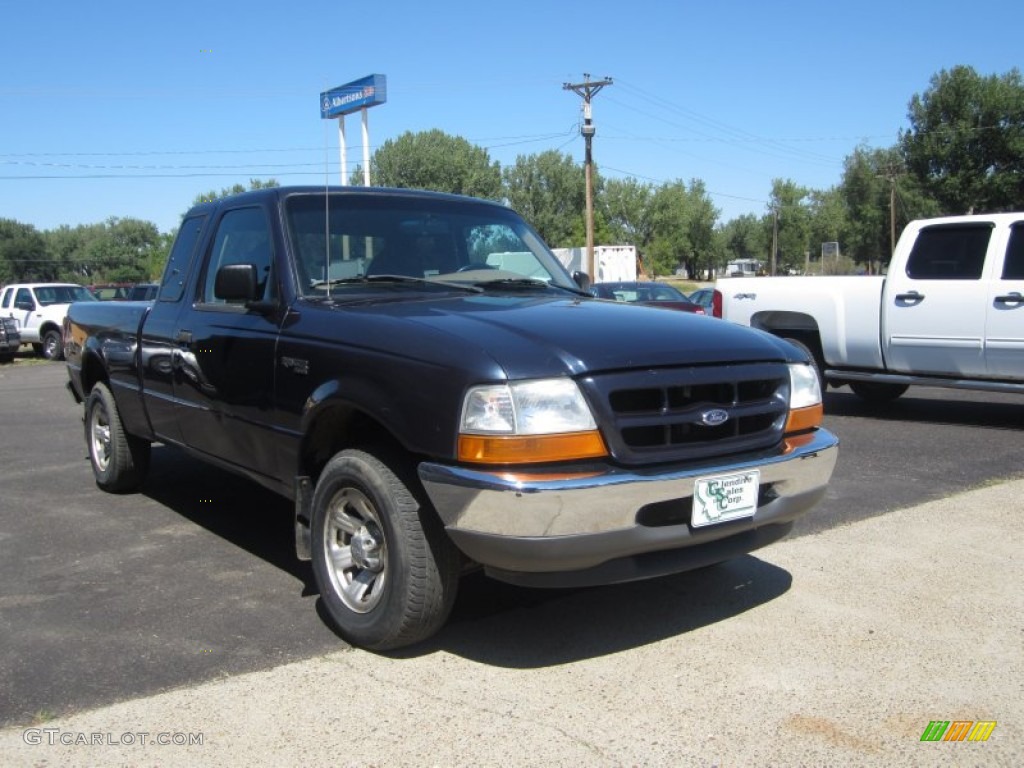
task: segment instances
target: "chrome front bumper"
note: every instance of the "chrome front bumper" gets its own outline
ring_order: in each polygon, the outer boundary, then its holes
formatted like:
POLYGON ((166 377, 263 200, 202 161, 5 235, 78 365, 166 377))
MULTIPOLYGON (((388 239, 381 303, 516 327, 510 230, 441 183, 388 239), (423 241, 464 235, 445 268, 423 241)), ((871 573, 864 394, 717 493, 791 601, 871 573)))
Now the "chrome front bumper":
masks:
MULTIPOLYGON (((749 551, 784 535, 795 520, 821 500, 836 463, 839 440, 827 430, 821 429, 788 441, 776 449, 698 463, 644 470, 600 467, 573 475, 518 474, 506 471, 485 471, 427 462, 419 465, 419 476, 448 533, 464 553, 499 578, 520 583, 603 583, 653 575, 636 559, 623 571, 621 562, 605 577, 598 568, 615 560, 671 550, 708 547, 714 562, 749 551), (756 470, 760 471, 760 498, 754 517, 698 528, 692 527, 688 516, 697 479, 756 470), (595 570, 590 577, 543 579, 541 573, 595 570)), ((705 565, 708 556, 692 553, 674 565, 663 563, 655 570, 669 572, 705 565)))

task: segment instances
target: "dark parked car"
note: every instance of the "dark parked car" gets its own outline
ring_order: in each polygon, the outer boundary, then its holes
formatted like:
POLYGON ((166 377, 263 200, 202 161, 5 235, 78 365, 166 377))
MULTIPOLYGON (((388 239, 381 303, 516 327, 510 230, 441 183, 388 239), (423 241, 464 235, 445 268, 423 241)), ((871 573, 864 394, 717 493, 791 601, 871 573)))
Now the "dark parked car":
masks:
POLYGON ((636 303, 690 312, 697 314, 705 314, 704 308, 688 299, 682 292, 667 284, 655 282, 610 282, 593 284, 590 291, 595 297, 630 303, 636 303))

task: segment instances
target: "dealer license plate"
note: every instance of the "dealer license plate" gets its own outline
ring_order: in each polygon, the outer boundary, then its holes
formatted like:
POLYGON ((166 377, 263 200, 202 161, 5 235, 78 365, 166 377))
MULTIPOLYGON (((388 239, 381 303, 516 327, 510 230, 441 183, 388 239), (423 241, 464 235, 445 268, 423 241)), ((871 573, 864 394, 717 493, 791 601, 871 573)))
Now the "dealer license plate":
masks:
POLYGON ((756 510, 759 491, 759 470, 753 470, 743 473, 702 478, 697 479, 695 483, 691 521, 691 526, 698 527, 716 524, 738 519, 752 517, 756 510))

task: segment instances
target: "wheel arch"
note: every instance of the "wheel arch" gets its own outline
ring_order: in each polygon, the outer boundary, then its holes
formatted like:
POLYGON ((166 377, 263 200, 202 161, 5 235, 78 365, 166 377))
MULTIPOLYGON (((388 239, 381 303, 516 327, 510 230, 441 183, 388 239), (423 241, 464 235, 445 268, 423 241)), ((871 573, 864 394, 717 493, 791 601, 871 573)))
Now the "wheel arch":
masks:
POLYGON ((87 348, 83 351, 81 365, 81 379, 82 395, 84 399, 88 398, 90 392, 96 383, 102 382, 110 387, 109 376, 101 356, 93 350, 87 348))

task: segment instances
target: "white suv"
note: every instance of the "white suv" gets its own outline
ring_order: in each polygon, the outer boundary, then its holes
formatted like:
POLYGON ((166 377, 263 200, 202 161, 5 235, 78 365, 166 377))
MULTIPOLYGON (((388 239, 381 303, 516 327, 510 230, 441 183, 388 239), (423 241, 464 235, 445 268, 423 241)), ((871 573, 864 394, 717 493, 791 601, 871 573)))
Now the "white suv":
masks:
POLYGON ((22 343, 31 343, 37 354, 47 359, 58 360, 63 357, 62 324, 69 305, 76 301, 96 301, 95 297, 85 288, 79 285, 66 283, 31 283, 27 284, 14 284, 4 287, 0 300, 0 316, 13 318, 18 326, 22 343))

